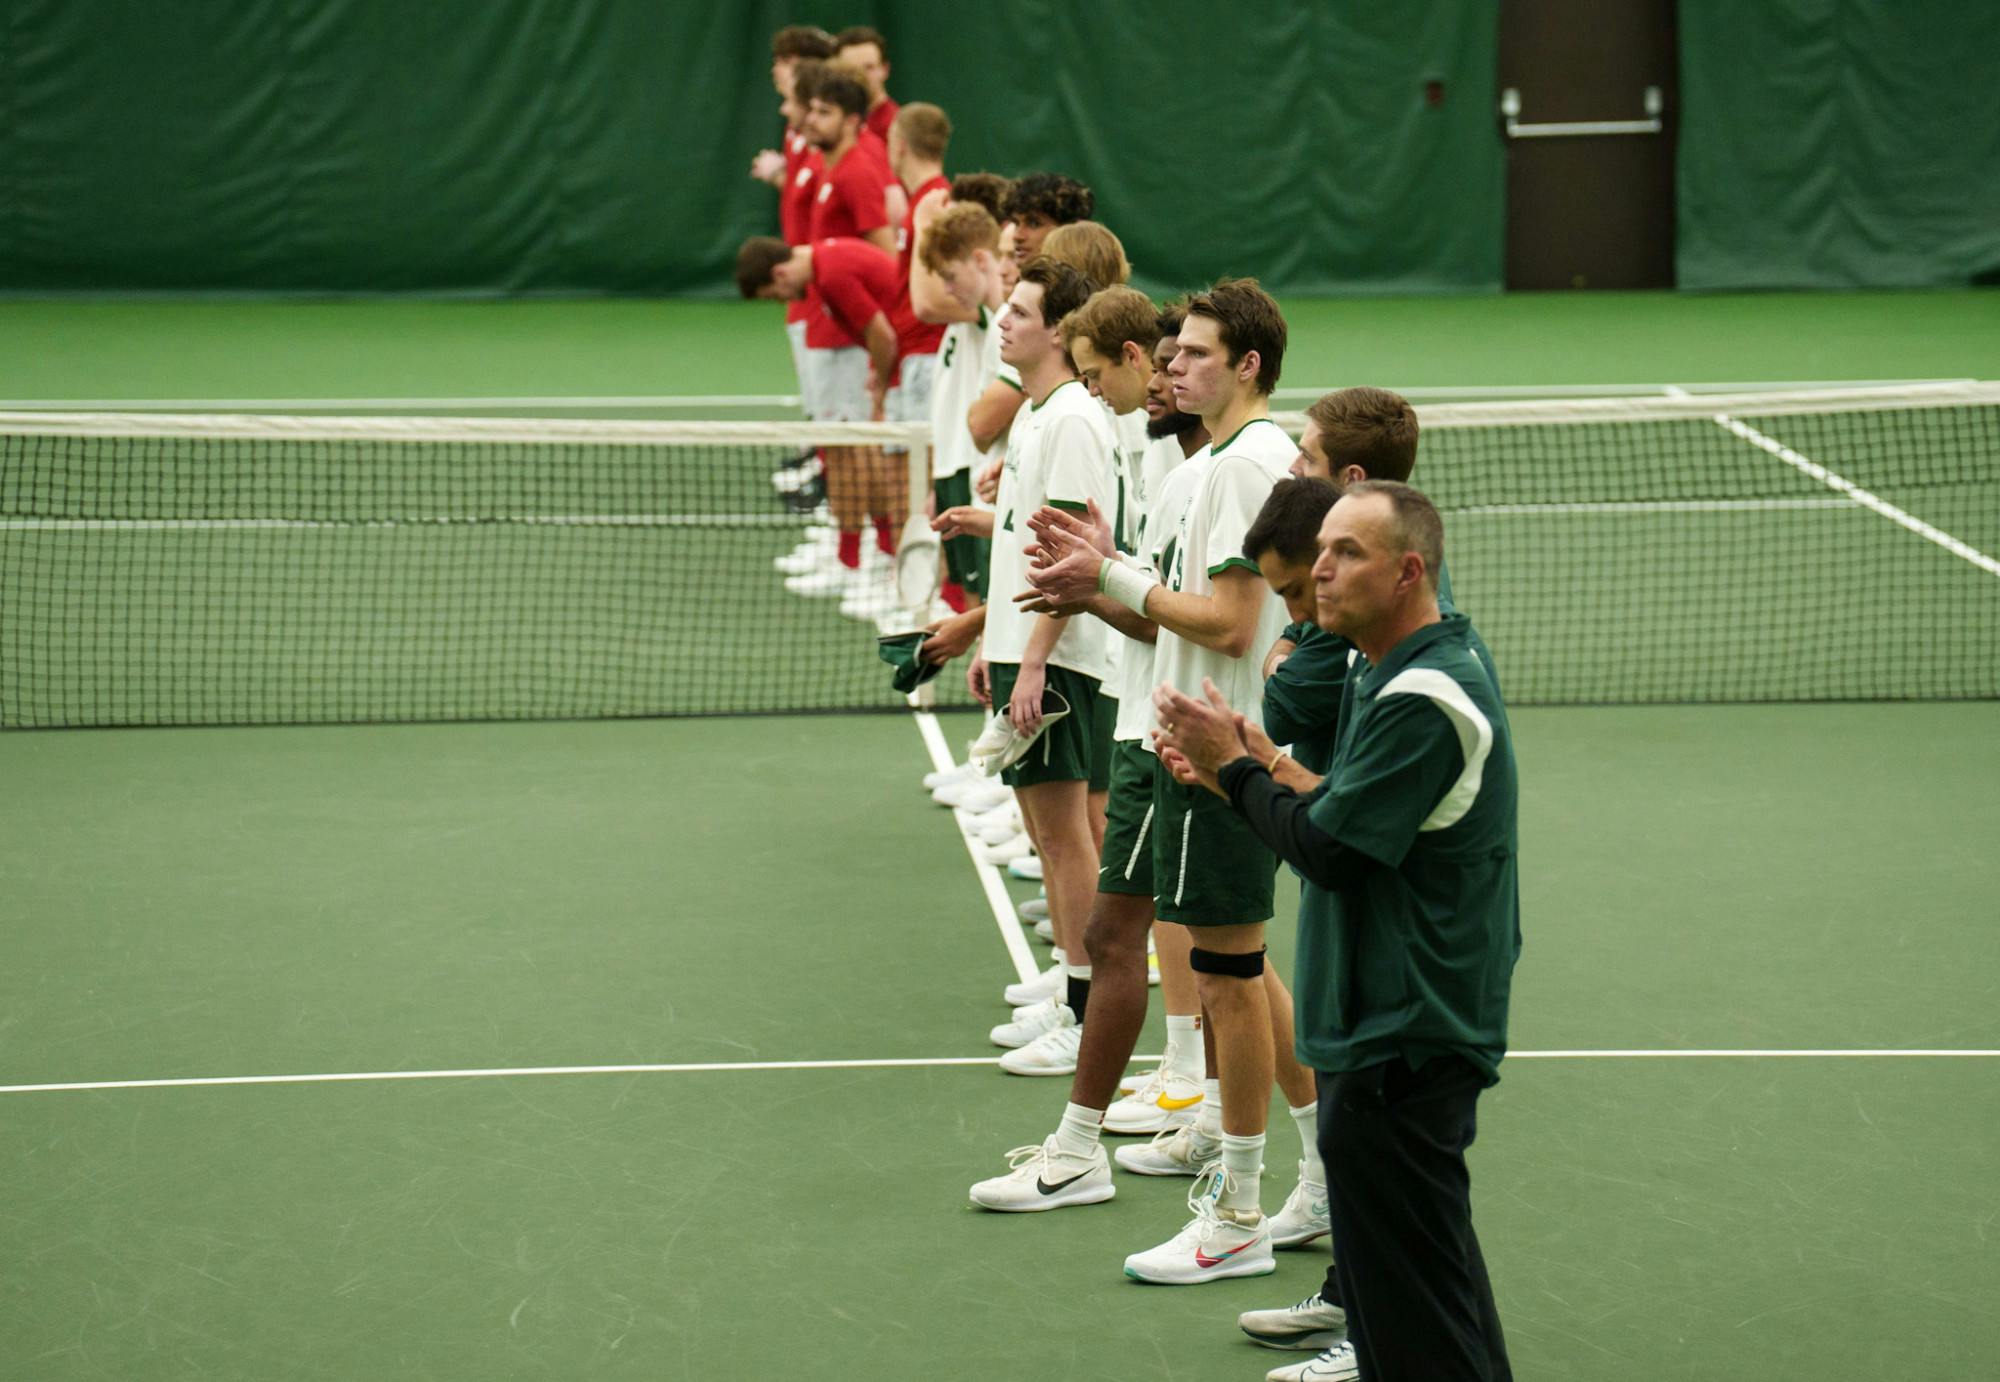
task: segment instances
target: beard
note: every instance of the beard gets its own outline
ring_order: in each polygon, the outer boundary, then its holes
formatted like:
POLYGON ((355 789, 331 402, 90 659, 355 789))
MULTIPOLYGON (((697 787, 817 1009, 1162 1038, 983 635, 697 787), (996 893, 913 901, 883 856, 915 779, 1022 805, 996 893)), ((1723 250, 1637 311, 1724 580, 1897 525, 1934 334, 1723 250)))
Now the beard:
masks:
POLYGON ((1200 426, 1202 421, 1199 415, 1185 413, 1175 410, 1159 418, 1148 417, 1145 427, 1147 438, 1157 440, 1168 437, 1181 437, 1200 426))

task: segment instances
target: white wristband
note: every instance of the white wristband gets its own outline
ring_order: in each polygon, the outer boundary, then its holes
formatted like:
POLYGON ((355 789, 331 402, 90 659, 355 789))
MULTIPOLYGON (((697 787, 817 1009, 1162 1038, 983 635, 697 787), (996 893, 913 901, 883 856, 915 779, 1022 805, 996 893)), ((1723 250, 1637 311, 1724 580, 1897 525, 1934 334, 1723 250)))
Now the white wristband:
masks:
POLYGON ((1141 616, 1147 618, 1146 605, 1148 594, 1159 584, 1150 575, 1117 561, 1107 561, 1099 576, 1104 593, 1141 616))

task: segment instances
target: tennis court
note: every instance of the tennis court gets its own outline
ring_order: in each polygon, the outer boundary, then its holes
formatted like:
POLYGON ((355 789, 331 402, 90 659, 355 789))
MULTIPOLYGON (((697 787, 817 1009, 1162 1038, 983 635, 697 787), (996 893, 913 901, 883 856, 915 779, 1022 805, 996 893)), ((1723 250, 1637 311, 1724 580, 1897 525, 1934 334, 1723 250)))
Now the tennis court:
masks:
MULTIPOLYGON (((966 1207, 965 1186, 1044 1131, 1060 1082, 1002 1078, 982 1037, 1024 945, 986 878, 915 780, 975 722, 900 714, 75 731, 0 735, 8 964, 0 974, 4 1258, 0 1352, 18 1377, 1235 1377, 1286 1360, 1247 1345, 1232 1316, 1311 1292, 1324 1259, 1284 1253, 1277 1276, 1173 1292, 1124 1280, 1119 1261, 1181 1220, 1184 1183, 1121 1177, 1111 1204, 1061 1215, 989 1216, 966 1207)), ((1524 927, 1510 1059, 1474 1150, 1477 1213, 1519 1376, 1530 1378, 1976 1377, 1998 1348, 2000 967, 1994 947, 2000 724, 1992 701, 1923 703, 1529 707, 1514 712, 1523 783, 1524 927)), ((783 349, 762 313, 692 304, 11 305, 0 311, 20 401, 378 400, 779 394, 783 349)), ((1866 331, 1868 298, 1630 299, 1629 312, 1680 322, 1614 354, 1591 345, 1602 298, 1304 303, 1288 385, 1348 382, 1372 339, 1403 343, 1387 382, 1465 394, 2000 375, 1990 294, 1919 294, 1895 300, 1896 332, 1866 331), (1431 359, 1408 338, 1417 319, 1450 338, 1431 359)), ((1983 610, 1995 577, 1847 504, 1859 572, 1873 543, 1933 551, 1946 611, 1983 610)), ((1826 513, 1727 513, 1718 549, 1784 552, 1826 513)), ((1995 649, 1932 618, 1895 657, 1990 671, 1995 649)), ((1990 555, 1995 538, 1914 491, 1894 502, 1990 555)), ((1674 647, 1660 665, 1747 654, 1720 629, 1714 645, 1674 647)), ((632 402, 487 411, 677 413, 632 402)), ((1561 553, 1566 515, 1540 515, 1533 540, 1561 553)), ((1478 618, 1480 563, 1453 563, 1478 618)), ((1291 958, 1289 905, 1271 930, 1280 964, 1291 958)), ((1822 605, 1859 597, 1828 568, 1822 605)), ((1829 664, 1883 656, 1864 641, 1829 664)))

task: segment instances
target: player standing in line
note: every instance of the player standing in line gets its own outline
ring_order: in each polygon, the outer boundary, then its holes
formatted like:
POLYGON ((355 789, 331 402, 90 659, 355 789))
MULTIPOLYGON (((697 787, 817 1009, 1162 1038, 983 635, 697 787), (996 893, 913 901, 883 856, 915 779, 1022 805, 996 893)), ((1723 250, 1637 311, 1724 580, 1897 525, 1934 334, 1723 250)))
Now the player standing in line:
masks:
POLYGON ((866 127, 879 138, 886 141, 900 107, 886 92, 886 81, 891 69, 886 57, 886 44, 881 34, 871 27, 853 26, 842 31, 837 37, 838 60, 853 67, 860 73, 867 92, 866 127))
POLYGON ((974 507, 970 474, 978 455, 965 419, 970 404, 991 381, 984 374, 987 336, 997 329, 997 314, 1003 303, 997 259, 999 226, 980 204, 955 200, 932 216, 928 202, 917 207, 919 245, 910 278, 912 309, 925 321, 945 323, 931 403, 934 507, 939 516, 958 508, 966 511, 955 535, 942 543, 946 572, 941 594, 957 613, 976 607, 984 598, 992 513, 974 507))
MULTIPOLYGON (((781 150, 762 150, 753 161, 752 175, 778 188, 781 236, 791 246, 809 242, 812 205, 824 158, 803 133, 804 104, 796 99, 794 77, 801 60, 821 61, 832 57, 838 48, 832 35, 813 26, 791 25, 777 31, 772 40, 772 82, 780 97, 780 108, 786 127, 781 150)), ((786 329, 801 396, 805 391, 804 325, 807 313, 804 299, 787 304, 786 329)))
MULTIPOLYGON (((1095 588, 1160 624, 1153 674, 1162 685, 1201 687, 1205 677, 1247 705, 1261 690, 1261 655, 1282 627, 1284 612, 1242 550, 1242 539, 1297 452, 1290 438, 1269 417, 1269 394, 1278 381, 1287 336, 1282 313, 1253 279, 1225 280, 1189 300, 1170 372, 1180 409, 1200 413, 1215 442, 1188 465, 1201 467, 1201 483, 1177 520, 1171 557, 1161 581, 1099 555, 1083 542, 1034 582, 1055 600, 1081 598, 1095 588)), ((1221 1106, 1220 1160, 1203 1169, 1188 1200, 1196 1216, 1174 1239, 1126 1258, 1126 1274, 1142 1280, 1179 1284, 1272 1272, 1272 1226, 1259 1205, 1266 1116, 1275 1076, 1263 930, 1273 911, 1276 857, 1234 812, 1218 811, 1215 797, 1158 773, 1154 822, 1155 914, 1195 932, 1191 954, 1214 1051, 1221 1106)), ((1185 1172, 1143 1164, 1158 1145, 1120 1150, 1120 1165, 1158 1175, 1185 1172)))

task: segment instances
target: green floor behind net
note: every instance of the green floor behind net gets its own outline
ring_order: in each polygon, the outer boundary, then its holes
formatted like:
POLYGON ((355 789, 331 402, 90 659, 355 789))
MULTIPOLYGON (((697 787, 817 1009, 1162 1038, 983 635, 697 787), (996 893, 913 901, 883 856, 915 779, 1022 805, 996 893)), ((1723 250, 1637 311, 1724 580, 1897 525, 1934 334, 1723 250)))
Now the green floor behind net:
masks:
MULTIPOLYGON (((930 758, 903 716, 0 734, 1 1084, 658 1063, 786 1068, 0 1093, 0 1360, 19 1378, 424 1378, 1253 1379, 1288 1356, 1248 1347, 1232 1316, 1312 1291, 1324 1258, 1283 1253, 1277 1276, 1184 1289, 1136 1286, 1118 1264, 1180 1226, 1184 1183, 1123 1178, 1110 1205, 1030 1217, 969 1210, 964 1188, 1053 1126, 1064 1082, 1010 1079, 981 1064, 811 1069, 802 1062, 982 1057, 1011 965, 951 819, 915 787, 930 758)), ((2000 1351, 2000 1083, 1991 1057, 1585 1056, 1633 1050, 1997 1049, 2000 707, 1976 704, 1526 709, 1514 715, 1523 780, 1524 953, 1515 988, 1514 1058, 1483 1105, 1474 1204, 1520 1378, 1531 1379, 1972 1378, 2000 1351)), ((1585 373, 1604 313, 1678 314, 1679 300, 1537 299, 1554 361, 1522 358, 1520 307, 1491 303, 1327 305, 1343 340, 1421 312, 1486 325, 1453 338, 1439 385, 1716 378, 1641 332, 1585 373)), ((287 313, 384 312, 403 334, 425 314, 411 305, 257 309, 163 306, 155 320, 235 313, 238 348, 123 361, 143 307, 85 307, 129 323, 93 346, 81 326, 22 389, 67 398, 239 397, 307 383, 273 371, 287 313)), ((1920 326, 1934 312, 1991 322, 1991 294, 1899 299, 1767 299, 1757 378, 2000 375, 1970 344, 1949 359, 1920 326), (1884 327, 1829 360, 1827 315, 1871 303, 1884 327), (1795 309, 1822 329, 1781 330, 1795 309)), ((636 379, 652 335, 612 348, 554 325, 641 306, 551 304, 550 370, 567 381, 636 379)), ((312 372, 317 394, 457 393, 468 378, 379 376, 359 357, 312 372)), ((0 342, 18 342, 57 308, 0 307, 0 342)), ((1273 1121, 1272 1193, 1288 1187, 1291 1128, 1273 1121)), ((1272 930, 1279 963, 1291 962, 1289 902, 1272 930)), ((442 342, 477 307, 435 308, 442 342)), ((1723 298, 1684 309, 1741 315, 1752 300, 1723 298)))

